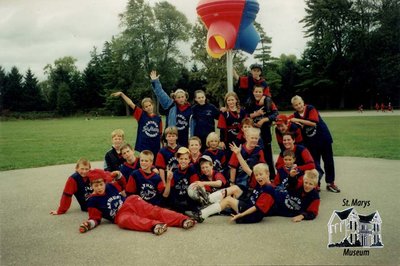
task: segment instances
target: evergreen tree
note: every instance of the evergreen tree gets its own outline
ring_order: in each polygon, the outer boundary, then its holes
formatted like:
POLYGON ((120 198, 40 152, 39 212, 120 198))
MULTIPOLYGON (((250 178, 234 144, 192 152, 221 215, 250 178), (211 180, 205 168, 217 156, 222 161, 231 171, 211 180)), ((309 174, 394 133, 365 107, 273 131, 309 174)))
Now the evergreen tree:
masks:
POLYGON ((28 69, 25 76, 25 80, 23 84, 23 102, 22 111, 38 111, 43 110, 44 100, 38 84, 38 81, 30 69, 28 69))
POLYGON ((21 108, 21 103, 23 100, 22 96, 23 88, 23 76, 20 74, 18 69, 14 66, 11 70, 6 77, 6 81, 4 97, 4 109, 8 109, 12 111, 22 111, 21 108))

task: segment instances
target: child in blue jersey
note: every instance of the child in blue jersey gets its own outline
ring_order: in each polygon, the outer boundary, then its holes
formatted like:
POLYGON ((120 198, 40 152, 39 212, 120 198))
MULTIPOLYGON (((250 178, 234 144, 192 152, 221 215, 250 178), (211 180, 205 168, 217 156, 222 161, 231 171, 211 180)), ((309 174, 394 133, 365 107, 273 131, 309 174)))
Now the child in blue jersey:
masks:
MULTIPOLYGON (((262 150, 258 145, 259 140, 260 136, 260 129, 256 128, 249 128, 245 133, 245 137, 246 141, 240 148, 240 153, 250 168, 259 163, 265 163, 264 154, 262 150)), ((237 153, 233 153, 231 158, 229 162, 230 172, 230 183, 236 185, 240 187, 244 193, 246 195, 249 188, 250 178, 248 174, 244 171, 242 166, 239 161, 237 153)), ((230 144, 231 149, 234 148, 235 144, 230 144)))
POLYGON ((206 143, 206 144, 208 148, 204 151, 204 155, 206 155, 210 156, 213 162, 213 168, 218 172, 222 172, 225 170, 226 166, 226 161, 225 150, 224 150, 219 147, 221 142, 220 141, 220 137, 217 133, 213 132, 212 132, 207 136, 206 143))
POLYGON ((169 190, 168 201, 168 206, 174 210, 183 213, 186 211, 192 211, 198 209, 198 204, 189 197, 187 190, 190 184, 194 182, 200 180, 194 167, 190 165, 191 160, 190 157, 190 152, 188 148, 184 147, 180 147, 175 155, 178 161, 178 168, 174 171, 167 171, 167 180, 171 181, 166 183, 166 189, 170 186, 169 190))
POLYGON ((124 160, 120 152, 120 148, 123 143, 124 143, 124 139, 125 135, 123 130, 121 129, 115 129, 111 134, 112 147, 105 155, 104 166, 104 170, 111 172, 114 171, 118 170, 121 164, 123 164, 124 160))
POLYGON ((273 158, 272 151, 272 143, 271 125, 278 115, 278 110, 275 104, 270 100, 270 105, 266 107, 265 105, 260 103, 263 96, 263 87, 258 85, 254 87, 253 92, 254 100, 246 110, 249 116, 253 119, 255 126, 261 129, 261 138, 263 142, 263 149, 265 158, 267 163, 269 167, 270 177, 273 180, 275 176, 275 171, 273 158))
POLYGON ((171 181, 167 179, 165 185, 164 183, 159 175, 152 170, 152 164, 154 156, 151 151, 145 150, 140 153, 140 169, 133 171, 128 179, 128 182, 126 186, 126 194, 128 197, 133 194, 137 194, 146 201, 154 205, 162 205, 165 203, 165 199, 169 194, 170 185, 167 183, 171 181))
POLYGON ((178 130, 178 143, 182 146, 187 147, 188 143, 189 135, 190 122, 192 114, 192 110, 190 105, 188 102, 188 93, 181 89, 178 89, 169 97, 163 89, 156 71, 152 71, 150 74, 151 82, 153 90, 163 109, 168 111, 168 114, 166 118, 166 127, 170 127, 175 126, 178 130))
POLYGON ((132 100, 123 93, 124 92, 119 91, 111 94, 111 96, 116 97, 120 97, 124 100, 126 104, 132 108, 133 112, 133 117, 138 121, 137 133, 135 145, 135 150, 139 152, 145 150, 149 150, 153 152, 153 154, 157 154, 160 149, 162 130, 162 121, 161 116, 154 114, 154 104, 152 98, 144 98, 141 102, 142 108, 134 104, 132 100))
POLYGON ((80 158, 77 162, 75 168, 75 172, 67 179, 60 202, 58 209, 50 211, 50 214, 54 215, 58 215, 66 213, 70 207, 72 202, 72 196, 75 196, 79 204, 82 211, 87 211, 87 205, 86 201, 89 196, 93 191, 90 185, 90 182, 87 175, 91 167, 90 162, 84 158, 80 158))
POLYGON ((320 180, 324 172, 321 167, 320 160, 321 162, 321 156, 324 164, 326 187, 329 192, 340 193, 340 190, 335 183, 335 171, 332 144, 333 139, 327 126, 314 106, 310 105, 305 105, 303 99, 297 95, 290 99, 294 109, 296 110, 290 120, 292 122, 298 124, 302 127, 302 134, 305 146, 308 148, 314 160, 316 167, 320 174, 320 180))
POLYGON ((178 135, 178 131, 176 127, 167 127, 164 133, 167 144, 165 147, 161 148, 157 155, 155 162, 155 165, 158 170, 162 180, 165 184, 166 178, 166 169, 173 171, 178 168, 178 162, 175 156, 175 154, 181 146, 177 143, 178 135))
POLYGON ((316 189, 318 182, 318 171, 315 169, 305 171, 303 178, 303 183, 299 188, 297 179, 290 179, 288 189, 284 191, 277 190, 268 192, 271 196, 269 204, 271 204, 271 208, 267 211, 267 216, 277 215, 279 216, 292 217, 292 222, 299 222, 303 220, 312 220, 316 218, 318 214, 320 202, 319 194, 316 189))
POLYGON ((213 199, 214 203, 203 209, 201 211, 199 218, 196 217, 200 222, 213 214, 220 212, 226 208, 230 208, 236 213, 232 215, 231 221, 235 221, 237 223, 256 223, 261 221, 271 206, 270 201, 271 196, 266 192, 274 190, 269 179, 269 172, 268 167, 265 163, 256 164, 252 170, 248 166, 239 153, 237 153, 239 160, 243 166, 244 171, 256 181, 256 183, 253 191, 249 198, 245 199, 239 199, 238 195, 235 195, 239 189, 237 186, 233 186, 224 191, 218 191, 209 196, 213 199), (216 197, 220 200, 215 200, 216 197))
POLYGON ((250 74, 246 76, 239 76, 234 68, 233 72, 233 76, 238 82, 237 86, 235 86, 235 91, 239 96, 242 102, 244 107, 247 109, 250 105, 254 101, 253 90, 255 86, 259 86, 263 88, 263 96, 261 100, 261 104, 267 103, 271 96, 270 89, 266 81, 262 76, 262 65, 255 63, 250 66, 250 74))
MULTIPOLYGON (((215 120, 218 120, 220 111, 212 104, 207 102, 206 96, 204 90, 196 90, 194 93, 194 100, 196 104, 192 106, 192 114, 193 126, 191 129, 192 133, 190 134, 199 137, 202 143, 206 143, 206 139, 208 134, 215 131, 215 120)), ((202 151, 206 148, 204 147, 202 151)))
POLYGON ((303 176, 304 172, 297 168, 297 166, 295 163, 296 159, 295 154, 295 152, 291 150, 285 150, 283 153, 283 157, 284 165, 280 167, 277 169, 277 173, 274 180, 273 179, 273 183, 276 187, 276 189, 283 190, 287 190, 289 183, 289 179, 294 179, 298 180, 298 186, 301 186, 303 183, 303 176))
POLYGON ((134 170, 138 170, 140 167, 139 158, 136 157, 133 149, 131 145, 127 143, 126 143, 121 146, 121 152, 122 156, 125 160, 125 162, 120 166, 119 170, 122 174, 127 182, 129 177, 134 170))
POLYGON ((98 169, 89 172, 88 175, 94 192, 88 200, 88 207, 89 219, 81 224, 79 230, 82 234, 97 227, 101 223, 102 217, 124 229, 152 232, 157 235, 163 234, 169 226, 181 227, 185 229, 189 229, 195 225, 195 222, 187 216, 149 204, 135 194, 127 199, 120 194, 124 186, 124 180, 119 172, 114 172, 113 175, 116 182, 106 184, 105 181, 111 174, 98 169))
POLYGON ((231 153, 229 149, 229 144, 235 141, 240 131, 241 121, 247 116, 245 111, 240 107, 240 102, 238 97, 235 92, 228 92, 225 96, 224 100, 225 104, 225 109, 222 113, 221 111, 218 122, 218 127, 220 131, 221 148, 225 149, 226 153, 226 157, 228 161, 230 159, 231 153))

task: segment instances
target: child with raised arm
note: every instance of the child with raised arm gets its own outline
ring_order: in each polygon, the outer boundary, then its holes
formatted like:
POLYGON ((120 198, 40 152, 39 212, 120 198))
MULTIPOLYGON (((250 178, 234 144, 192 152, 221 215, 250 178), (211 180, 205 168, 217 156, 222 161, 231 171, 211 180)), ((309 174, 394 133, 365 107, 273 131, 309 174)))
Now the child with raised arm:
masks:
POLYGON ((111 134, 112 148, 105 154, 104 165, 104 170, 111 172, 119 169, 120 165, 124 163, 124 160, 121 154, 120 149, 121 146, 124 142, 124 137, 125 135, 123 130, 121 129, 115 129, 111 134))
POLYGON ((195 136, 199 137, 202 143, 206 143, 206 139, 208 134, 215 131, 215 120, 218 120, 220 111, 212 104, 207 102, 206 96, 204 90, 196 90, 194 93, 194 100, 196 104, 192 106, 192 114, 193 126, 191 136, 195 136))
POLYGON ((162 130, 162 121, 161 116, 154 113, 154 101, 150 98, 144 98, 141 102, 142 108, 134 104, 132 100, 123 93, 124 92, 119 91, 111 94, 111 96, 116 97, 120 97, 124 100, 126 104, 132 108, 133 112, 133 117, 138 121, 137 133, 135 145, 135 150, 139 152, 145 150, 149 150, 153 152, 153 154, 157 154, 160 149, 162 130))
MULTIPOLYGON (((262 150, 258 145, 258 143, 260 136, 260 129, 256 128, 249 128, 245 133, 246 142, 242 145, 240 149, 240 153, 243 158, 246 162, 250 168, 259 163, 265 163, 264 154, 262 150)), ((242 166, 239 161, 236 153, 233 153, 231 158, 229 162, 230 172, 230 183, 238 185, 246 195, 249 188, 250 182, 250 178, 248 174, 244 171, 242 166)))
POLYGON ((167 144, 165 147, 161 148, 157 155, 155 162, 155 165, 159 171, 160 176, 165 184, 166 178, 166 169, 169 168, 173 172, 178 166, 178 162, 175 154, 181 146, 177 143, 178 135, 178 131, 176 127, 167 127, 164 133, 167 144))
POLYGON ((152 164, 154 156, 150 150, 145 150, 140 153, 140 169, 133 171, 128 179, 128 182, 125 190, 128 197, 133 194, 137 194, 146 201, 154 205, 161 205, 165 204, 165 199, 169 196, 170 184, 168 183, 172 180, 167 179, 165 183, 164 183, 159 175, 152 170, 152 164))
POLYGON ((77 162, 75 168, 75 172, 67 179, 60 202, 58 209, 50 211, 50 214, 54 215, 58 215, 66 213, 70 207, 72 202, 72 196, 75 196, 79 204, 82 211, 87 211, 87 199, 93 191, 90 184, 87 174, 91 167, 90 162, 84 158, 80 158, 77 162))
POLYGON ((189 229, 195 225, 195 221, 184 215, 149 204, 137 195, 133 195, 128 198, 121 196, 120 192, 123 188, 124 179, 117 175, 116 182, 106 184, 105 179, 110 174, 98 169, 96 169, 88 173, 89 178, 94 192, 88 200, 88 209, 89 219, 81 224, 79 230, 82 234, 97 227, 101 222, 102 218, 106 219, 124 229, 139 231, 145 231, 152 232, 157 235, 163 234, 169 226, 181 227, 185 229, 189 229))
POLYGON ((255 86, 259 86, 263 88, 263 96, 261 100, 262 105, 267 102, 271 96, 270 89, 266 81, 262 76, 262 67, 259 63, 255 63, 250 66, 250 71, 251 73, 246 76, 239 76, 234 68, 233 72, 233 76, 238 82, 237 86, 235 86, 235 91, 239 96, 243 104, 246 109, 250 106, 251 102, 254 102, 253 90, 255 86))
POLYGON ((168 111, 168 114, 166 118, 166 127, 170 127, 175 126, 178 130, 178 143, 183 146, 187 147, 189 135, 190 121, 192 114, 192 110, 190 105, 188 101, 188 93, 181 89, 178 89, 169 97, 163 89, 156 71, 153 70, 150 74, 151 82, 153 90, 163 109, 168 111))
POLYGON ((168 206, 174 210, 183 213, 186 211, 192 211, 198 209, 198 204, 189 197, 187 192, 189 185, 194 182, 200 180, 194 167, 190 165, 190 153, 189 149, 185 147, 180 147, 175 155, 178 160, 178 169, 172 172, 170 171, 167 172, 167 180, 170 179, 171 181, 166 183, 166 187, 170 184, 170 192, 168 196, 168 206))
POLYGON ((225 150, 221 149, 220 148, 220 137, 217 133, 213 132, 211 132, 207 137, 206 142, 206 146, 208 147, 204 152, 203 154, 206 155, 210 156, 213 162, 213 168, 218 172, 222 172, 225 170, 226 166, 226 161, 225 150))

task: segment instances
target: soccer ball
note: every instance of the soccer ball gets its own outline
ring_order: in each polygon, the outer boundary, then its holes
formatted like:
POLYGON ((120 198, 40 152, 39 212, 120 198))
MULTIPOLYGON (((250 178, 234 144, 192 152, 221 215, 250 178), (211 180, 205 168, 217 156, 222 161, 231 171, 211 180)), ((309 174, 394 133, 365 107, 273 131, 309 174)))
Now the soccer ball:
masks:
POLYGON ((187 191, 190 198, 202 204, 200 205, 208 205, 209 203, 208 193, 205 191, 204 187, 201 187, 197 185, 194 183, 190 184, 187 191))

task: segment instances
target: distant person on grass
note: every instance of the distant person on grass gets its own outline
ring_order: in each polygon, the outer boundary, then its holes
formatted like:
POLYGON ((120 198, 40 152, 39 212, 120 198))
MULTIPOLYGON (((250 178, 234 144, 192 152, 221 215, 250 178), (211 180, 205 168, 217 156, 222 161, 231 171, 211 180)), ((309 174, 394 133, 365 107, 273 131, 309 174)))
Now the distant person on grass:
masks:
POLYGON ((162 121, 161 116, 154 113, 154 104, 152 98, 144 98, 141 102, 142 108, 134 104, 132 100, 123 93, 124 92, 119 91, 111 94, 111 96, 116 97, 121 97, 125 102, 128 105, 132 108, 133 112, 133 116, 138 122, 137 132, 135 146, 136 151, 140 152, 144 150, 149 150, 153 152, 153 154, 157 154, 160 149, 161 138, 162 132, 162 121))
POLYGON ((121 228, 131 230, 152 232, 157 235, 163 234, 169 226, 181 227, 185 229, 189 229, 195 225, 195 221, 184 215, 156 206, 151 205, 135 194, 127 198, 123 197, 120 193, 123 189, 125 180, 121 174, 114 176, 115 182, 106 184, 105 180, 108 179, 110 174, 99 169, 95 169, 87 173, 94 193, 88 198, 88 209, 89 219, 81 224, 79 230, 82 234, 89 230, 93 229, 101 223, 102 217, 117 225, 121 228))
POLYGON ((294 114, 290 119, 290 121, 299 125, 302 127, 302 134, 305 146, 308 148, 314 160, 317 169, 320 174, 319 177, 319 184, 324 172, 321 167, 321 156, 324 164, 326 187, 329 192, 340 193, 340 190, 335 183, 335 171, 333 153, 332 145, 333 139, 327 125, 323 120, 315 107, 309 104, 305 104, 303 100, 300 96, 296 95, 291 100, 292 105, 295 110, 294 114))
POLYGON ((119 170, 120 165, 124 163, 125 160, 123 158, 120 149, 121 146, 124 142, 124 137, 125 135, 123 130, 121 129, 115 129, 111 134, 112 148, 105 154, 104 169, 105 170, 110 172, 114 171, 119 170))

